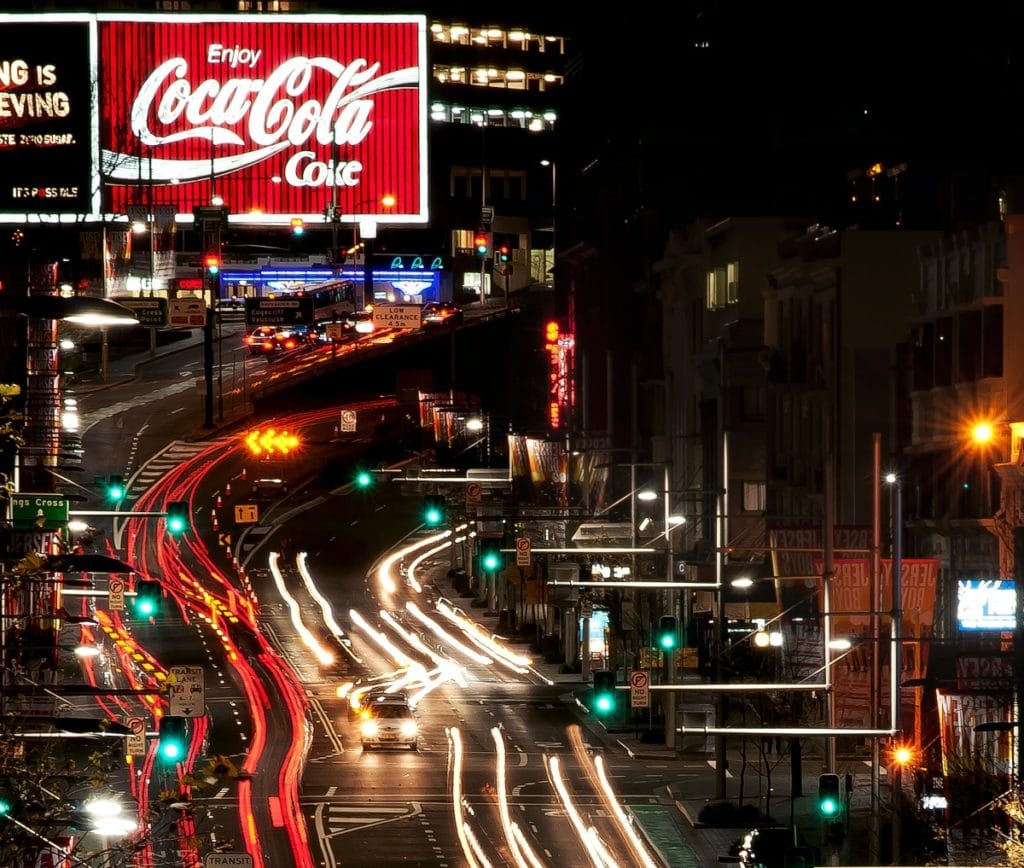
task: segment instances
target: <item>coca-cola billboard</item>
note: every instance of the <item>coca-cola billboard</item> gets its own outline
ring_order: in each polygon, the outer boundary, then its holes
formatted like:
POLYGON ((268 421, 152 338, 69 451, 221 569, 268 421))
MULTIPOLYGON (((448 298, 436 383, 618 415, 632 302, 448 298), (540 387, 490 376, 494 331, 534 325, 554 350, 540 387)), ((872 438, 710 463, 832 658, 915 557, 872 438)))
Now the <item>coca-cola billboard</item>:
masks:
POLYGON ((104 211, 122 213, 139 202, 173 206, 182 215, 220 195, 235 221, 280 224, 294 217, 322 221, 329 206, 339 207, 342 220, 378 215, 389 224, 427 221, 426 106, 426 19, 422 16, 134 16, 98 15, 100 169, 103 181, 104 211), (380 204, 387 195, 395 197, 392 208, 380 204))

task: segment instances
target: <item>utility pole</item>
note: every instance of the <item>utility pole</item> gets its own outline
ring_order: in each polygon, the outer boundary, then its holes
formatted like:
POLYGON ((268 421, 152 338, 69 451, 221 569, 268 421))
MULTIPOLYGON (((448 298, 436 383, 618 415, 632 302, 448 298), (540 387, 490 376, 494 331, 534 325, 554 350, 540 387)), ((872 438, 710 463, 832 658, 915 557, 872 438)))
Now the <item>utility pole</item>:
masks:
MULTIPOLYGON (((219 293, 219 270, 215 273, 211 273, 211 269, 205 268, 203 272, 204 292, 208 299, 204 327, 204 380, 205 386, 203 428, 214 428, 213 409, 213 344, 214 322, 214 299, 219 293)), ((221 260, 222 230, 227 222, 228 211, 226 206, 209 205, 211 206, 197 206, 193 211, 194 218, 201 234, 202 248, 201 257, 215 256, 219 267, 221 260)))

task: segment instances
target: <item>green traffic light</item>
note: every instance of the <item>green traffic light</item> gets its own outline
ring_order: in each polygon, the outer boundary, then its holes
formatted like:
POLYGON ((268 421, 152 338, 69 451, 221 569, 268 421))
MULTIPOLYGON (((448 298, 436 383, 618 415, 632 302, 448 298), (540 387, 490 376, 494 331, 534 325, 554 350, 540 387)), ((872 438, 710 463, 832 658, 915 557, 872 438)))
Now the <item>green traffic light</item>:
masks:
POLYGON ((611 712, 614 708, 614 701, 612 697, 608 695, 601 695, 597 697, 595 705, 598 712, 605 714, 611 712))
POLYGON ((12 811, 13 807, 11 800, 4 798, 0 798, 0 815, 7 815, 12 811))
POLYGON ((167 742, 160 745, 160 752, 163 759, 170 761, 175 761, 183 754, 182 746, 176 742, 167 742))
POLYGON ((670 650, 674 648, 676 644, 676 639, 674 635, 670 634, 665 634, 660 637, 660 647, 665 650, 670 650))
POLYGON ((122 500, 125 494, 124 488, 118 485, 112 485, 108 488, 107 493, 108 499, 114 501, 118 501, 122 500))
POLYGON ((363 470, 358 472, 355 482, 359 488, 369 488, 373 481, 373 476, 367 471, 363 470))
POLYGON ((425 522, 429 525, 438 525, 442 519, 442 515, 440 510, 436 508, 429 508, 425 514, 425 522))
POLYGON ((181 517, 175 516, 171 516, 167 518, 167 528, 170 533, 175 535, 184 532, 186 525, 185 521, 181 517))
POLYGON ((826 797, 819 802, 819 809, 822 815, 828 817, 834 816, 838 812, 839 808, 838 802, 834 799, 830 797, 826 797))
POLYGON ((500 559, 498 555, 492 552, 487 552, 482 560, 482 564, 485 570, 493 571, 499 568, 500 564, 500 559))

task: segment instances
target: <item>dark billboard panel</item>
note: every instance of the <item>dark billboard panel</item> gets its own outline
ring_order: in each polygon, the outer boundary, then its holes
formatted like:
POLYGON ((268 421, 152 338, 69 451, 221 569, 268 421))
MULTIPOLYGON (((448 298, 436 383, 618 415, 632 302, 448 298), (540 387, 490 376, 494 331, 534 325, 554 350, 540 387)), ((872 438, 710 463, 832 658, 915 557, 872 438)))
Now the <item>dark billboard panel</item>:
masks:
POLYGON ((92 168, 92 109, 90 91, 90 16, 0 16, 3 47, 0 51, 0 214, 90 214, 94 187, 92 168))
POLYGON ((329 206, 337 207, 345 223, 360 215, 392 224, 427 222, 426 77, 426 18, 415 15, 308 16, 138 15, 99 14, 98 25, 100 160, 106 212, 125 213, 131 203, 170 205, 184 215, 220 196, 235 222, 283 224, 296 217, 322 223, 329 206), (384 197, 394 197, 393 206, 381 204, 384 197))

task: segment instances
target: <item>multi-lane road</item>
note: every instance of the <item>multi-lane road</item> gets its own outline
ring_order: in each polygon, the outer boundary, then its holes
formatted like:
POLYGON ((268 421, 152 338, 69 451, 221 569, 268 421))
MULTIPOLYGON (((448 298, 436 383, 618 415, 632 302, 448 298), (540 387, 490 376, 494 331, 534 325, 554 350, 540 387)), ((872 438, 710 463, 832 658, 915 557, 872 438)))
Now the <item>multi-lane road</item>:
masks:
MULTIPOLYGON (((352 465, 380 425, 403 418, 399 407, 385 398, 356 406, 361 428, 347 437, 336 436, 337 406, 260 422, 299 433, 306 446, 283 463, 292 485, 280 503, 262 502, 258 524, 235 524, 233 506, 249 501, 256 460, 245 450, 242 428, 194 441, 199 403, 192 389, 199 360, 182 353, 146 365, 142 379, 81 397, 87 458, 95 474, 122 473, 131 481, 125 510, 160 511, 172 499, 191 504, 193 529, 177 542, 168 537, 159 519, 130 517, 109 528, 111 544, 143 574, 160 580, 169 593, 164 615, 148 623, 116 611, 108 615, 158 669, 197 664, 206 670, 206 716, 193 722, 193 748, 185 765, 169 770, 148 758, 137 760, 132 785, 144 805, 173 788, 188 807, 183 823, 158 825, 145 859, 196 864, 213 845, 250 855, 255 865, 657 865, 657 856, 629 821, 628 806, 660 804, 679 767, 632 760, 571 701, 576 683, 552 683, 545 670, 520 659, 524 649, 479 633, 464 620, 476 620, 465 599, 435 606, 420 589, 427 580, 443 588, 450 559, 445 536, 418 528, 419 496, 382 474, 368 492, 322 471, 326 465, 352 465), (348 705, 351 691, 382 676, 404 680, 405 693, 416 698, 419 750, 364 751, 348 705), (387 555, 408 549, 401 560, 387 555)), ((122 665, 121 678, 145 677, 146 668, 128 660, 122 665)), ((152 721, 166 710, 158 703, 140 708, 152 721)))

